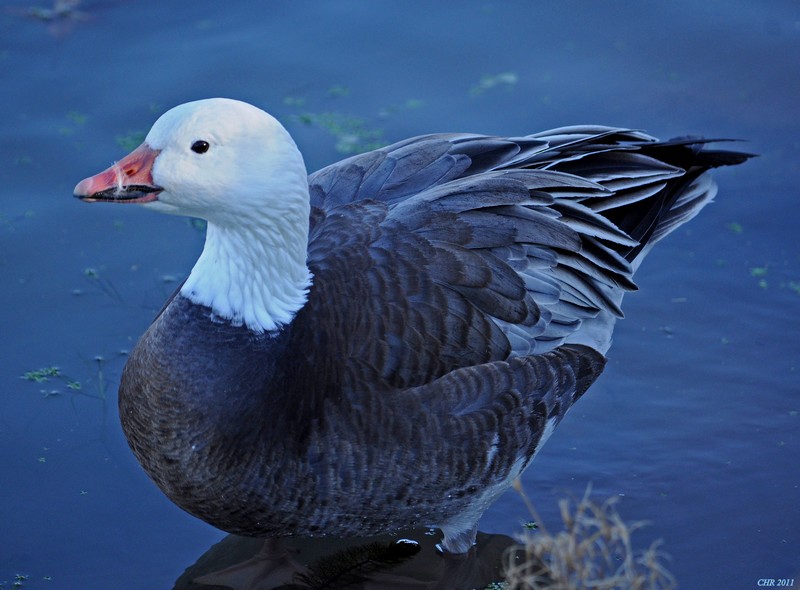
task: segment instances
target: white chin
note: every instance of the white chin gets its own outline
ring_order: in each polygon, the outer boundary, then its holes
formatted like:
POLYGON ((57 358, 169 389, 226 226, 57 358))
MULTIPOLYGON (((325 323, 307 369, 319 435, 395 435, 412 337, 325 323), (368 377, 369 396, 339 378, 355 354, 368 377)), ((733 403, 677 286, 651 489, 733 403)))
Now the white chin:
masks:
POLYGON ((157 200, 142 204, 146 209, 162 213, 174 215, 190 215, 178 207, 160 200, 157 200))

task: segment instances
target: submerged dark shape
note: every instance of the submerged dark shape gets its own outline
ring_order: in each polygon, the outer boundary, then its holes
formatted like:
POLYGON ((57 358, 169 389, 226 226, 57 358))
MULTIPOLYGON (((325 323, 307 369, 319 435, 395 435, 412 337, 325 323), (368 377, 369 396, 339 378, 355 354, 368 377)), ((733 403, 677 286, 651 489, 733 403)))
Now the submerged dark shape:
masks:
MULTIPOLYGON (((706 170, 745 161, 747 154, 706 148, 702 138, 660 142, 638 131, 596 126, 567 127, 515 139, 451 133, 418 137, 342 161, 306 177, 302 161, 290 137, 276 121, 255 107, 224 98, 177 106, 157 121, 140 150, 154 155, 152 169, 134 169, 161 192, 143 206, 165 212, 206 217, 209 223, 205 249, 186 282, 160 313, 131 353, 120 387, 120 418, 132 449, 147 473, 176 504, 203 520, 232 533, 253 536, 319 535, 364 536, 429 524, 443 529, 443 550, 462 554, 474 544, 478 518, 528 465, 565 414, 601 373, 624 292, 636 289, 631 276, 651 247, 707 204, 716 192, 706 170), (190 149, 200 139, 209 146, 201 155, 190 149)), ((80 182, 75 195, 88 200, 105 189, 97 177, 80 182)))

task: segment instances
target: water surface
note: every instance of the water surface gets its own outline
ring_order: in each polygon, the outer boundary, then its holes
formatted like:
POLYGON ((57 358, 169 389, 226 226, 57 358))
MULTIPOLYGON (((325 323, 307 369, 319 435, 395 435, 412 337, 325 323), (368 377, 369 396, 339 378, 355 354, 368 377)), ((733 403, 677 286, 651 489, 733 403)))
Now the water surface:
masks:
MULTIPOLYGON (((589 483, 598 497, 618 496, 623 517, 653 523, 633 538, 641 548, 660 538, 672 558, 671 567, 683 588, 756 588, 760 578, 800 578, 800 442, 799 361, 800 262, 797 233, 800 217, 800 13, 795 2, 531 2, 220 3, 202 0, 193 3, 84 1, 70 17, 56 23, 26 16, 27 4, 6 2, 0 15, 0 276, 0 339, 0 580, 10 587, 16 574, 25 574, 27 588, 170 588, 181 572, 224 535, 173 507, 144 476, 126 446, 116 416, 116 387, 126 352, 193 263, 202 245, 202 230, 187 220, 151 214, 134 207, 86 206, 70 197, 74 183, 119 158, 138 142, 158 115, 177 103, 213 95, 253 101, 287 123, 312 170, 345 156, 344 151, 437 130, 517 135, 566 124, 595 123, 640 128, 662 137, 690 134, 745 139, 760 159, 716 173, 721 192, 713 205, 655 249, 637 275, 640 292, 627 297, 604 376, 570 413, 524 478, 524 485, 551 529, 558 526, 558 497, 581 494, 589 483), (57 366, 61 375, 39 383, 21 378, 25 373, 57 366)), ((481 531, 513 535, 528 516, 519 498, 510 492, 485 514, 481 531)))

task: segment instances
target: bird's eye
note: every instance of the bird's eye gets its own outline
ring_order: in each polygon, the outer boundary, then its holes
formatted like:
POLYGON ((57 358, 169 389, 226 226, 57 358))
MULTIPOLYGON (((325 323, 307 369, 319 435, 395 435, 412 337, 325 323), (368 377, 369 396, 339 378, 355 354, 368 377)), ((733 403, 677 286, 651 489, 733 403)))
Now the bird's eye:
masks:
POLYGON ((203 140, 199 140, 192 143, 191 150, 198 154, 202 154, 208 151, 210 144, 203 140))

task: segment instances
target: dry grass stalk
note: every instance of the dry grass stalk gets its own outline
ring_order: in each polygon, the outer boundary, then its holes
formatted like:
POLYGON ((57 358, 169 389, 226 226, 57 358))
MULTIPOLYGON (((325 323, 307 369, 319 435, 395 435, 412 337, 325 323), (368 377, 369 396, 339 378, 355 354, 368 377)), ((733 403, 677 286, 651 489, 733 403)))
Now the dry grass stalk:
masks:
POLYGON ((646 550, 636 555, 631 542, 632 533, 643 526, 644 522, 625 523, 616 510, 617 498, 611 498, 600 504, 590 499, 590 487, 580 501, 564 499, 559 502, 564 529, 554 535, 544 527, 533 506, 517 481, 515 487, 522 497, 539 526, 538 531, 525 533, 521 538, 522 544, 506 554, 505 574, 507 589, 563 590, 610 590, 614 589, 637 590, 668 590, 676 587, 676 582, 663 563, 668 557, 658 549, 659 542, 655 542, 646 550))

